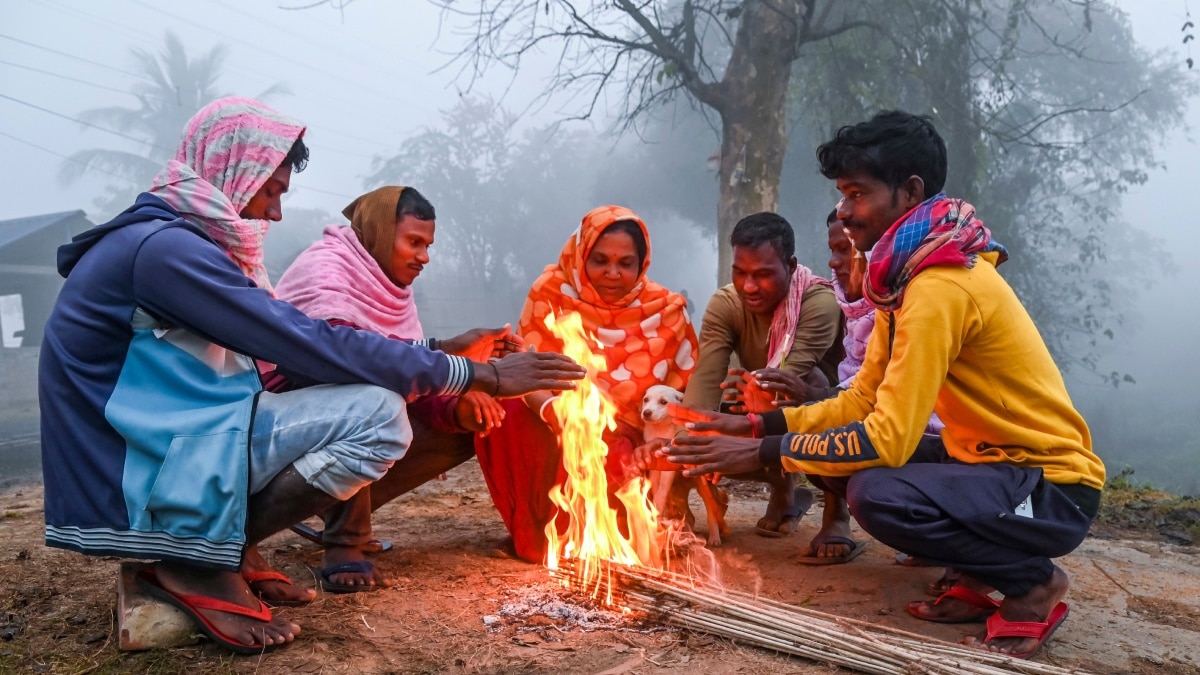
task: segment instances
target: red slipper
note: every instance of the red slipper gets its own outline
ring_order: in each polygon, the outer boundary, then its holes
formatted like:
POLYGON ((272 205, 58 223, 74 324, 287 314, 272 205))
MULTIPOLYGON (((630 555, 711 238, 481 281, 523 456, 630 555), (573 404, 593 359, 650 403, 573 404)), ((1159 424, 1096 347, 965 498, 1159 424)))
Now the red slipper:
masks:
POLYGON ((907 610, 912 616, 925 621, 948 624, 969 623, 980 621, 987 617, 996 616, 1001 603, 992 597, 977 592, 962 585, 951 588, 932 601, 932 605, 927 601, 915 601, 908 603, 907 610), (931 616, 920 613, 921 608, 940 605, 947 598, 957 599, 979 610, 975 613, 959 617, 945 617, 931 616))
POLYGON ((1045 622, 1022 622, 1005 620, 998 611, 989 617, 986 624, 987 632, 983 644, 985 645, 992 640, 1005 637, 1035 638, 1037 642, 1033 649, 1022 653, 1011 653, 1007 655, 1020 659, 1026 659, 1034 655, 1062 624, 1069 614, 1069 609, 1066 603, 1060 602, 1051 611, 1045 622))
POLYGON ((270 606, 300 607, 310 604, 313 600, 275 600, 262 597, 262 593, 254 587, 255 584, 268 581, 277 581, 288 585, 292 585, 291 579, 279 571, 272 569, 243 571, 242 576, 256 596, 270 606))
POLYGON ((249 644, 237 642, 220 632, 216 628, 199 610, 211 610, 248 617, 266 623, 271 621, 273 617, 269 608, 260 601, 260 607, 257 611, 232 603, 207 596, 173 593, 160 584, 154 569, 144 569, 138 573, 137 578, 148 593, 165 602, 179 609, 193 619, 204 634, 213 641, 237 653, 250 654, 261 653, 279 645, 249 644))

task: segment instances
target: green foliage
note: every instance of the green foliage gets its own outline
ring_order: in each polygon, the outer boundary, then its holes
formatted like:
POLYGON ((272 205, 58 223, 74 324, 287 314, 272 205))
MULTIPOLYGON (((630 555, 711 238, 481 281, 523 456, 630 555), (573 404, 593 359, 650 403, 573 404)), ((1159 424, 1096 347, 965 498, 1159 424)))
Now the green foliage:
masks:
POLYGON ((1155 152, 1166 132, 1181 125, 1187 99, 1198 91, 1194 80, 1183 77, 1178 65, 1138 48, 1125 15, 1110 3, 1031 2, 1020 0, 872 0, 880 23, 889 27, 888 34, 851 32, 824 43, 798 62, 794 101, 799 124, 826 136, 841 124, 862 120, 879 109, 898 108, 931 115, 947 142, 950 164, 947 193, 968 199, 1012 256, 1001 270, 1026 305, 1061 366, 1091 372, 1112 386, 1133 381, 1123 373, 1096 373, 1099 358, 1130 314, 1133 290, 1157 277, 1167 258, 1156 239, 1121 218, 1121 195, 1156 168, 1155 152))
POLYGON ((1103 491, 1101 506, 1096 520, 1100 523, 1118 527, 1128 531, 1161 536, 1170 541, 1189 543, 1200 543, 1200 497, 1179 497, 1152 487, 1149 483, 1133 480, 1134 469, 1127 467, 1108 480, 1103 491))

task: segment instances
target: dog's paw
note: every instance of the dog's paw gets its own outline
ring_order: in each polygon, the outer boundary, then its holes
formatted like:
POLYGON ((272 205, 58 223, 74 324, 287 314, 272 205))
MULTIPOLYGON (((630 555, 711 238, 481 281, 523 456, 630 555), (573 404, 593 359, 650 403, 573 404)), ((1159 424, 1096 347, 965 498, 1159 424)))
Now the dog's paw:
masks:
POLYGON ((718 532, 714 533, 710 533, 706 539, 706 544, 708 548, 716 548, 721 546, 722 544, 721 534, 718 532))

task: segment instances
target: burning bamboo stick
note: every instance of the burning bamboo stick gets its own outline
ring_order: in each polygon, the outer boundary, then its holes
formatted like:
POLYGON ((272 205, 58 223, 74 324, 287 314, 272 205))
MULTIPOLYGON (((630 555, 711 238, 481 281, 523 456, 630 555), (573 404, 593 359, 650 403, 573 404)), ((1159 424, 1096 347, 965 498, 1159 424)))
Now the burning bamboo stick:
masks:
MULTIPOLYGON (((593 576, 590 585, 603 587, 602 594, 617 604, 670 624, 873 675, 912 675, 919 672, 934 675, 1002 675, 1015 672, 1033 675, 1084 675, 1084 671, 1033 662, 946 642, 913 633, 798 607, 735 590, 708 588, 689 577, 671 572, 602 562, 604 573, 593 576)), ((574 559, 565 559, 551 574, 570 588, 580 588, 574 559)))

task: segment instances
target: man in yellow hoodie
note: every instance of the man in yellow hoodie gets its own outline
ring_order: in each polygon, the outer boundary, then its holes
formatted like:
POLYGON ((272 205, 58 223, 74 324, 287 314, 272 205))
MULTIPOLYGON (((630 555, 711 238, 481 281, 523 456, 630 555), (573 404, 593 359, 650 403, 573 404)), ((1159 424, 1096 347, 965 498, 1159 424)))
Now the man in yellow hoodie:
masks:
POLYGON ((1071 402, 1060 373, 1028 313, 995 267, 1008 256, 966 203, 941 193, 947 171, 945 145, 928 118, 888 110, 861 124, 843 127, 816 153, 823 172, 843 195, 837 213, 857 249, 873 253, 863 289, 878 313, 863 365, 851 388, 815 404, 741 418, 679 407, 675 412, 692 433, 654 454, 689 467, 687 475, 746 472, 765 465, 829 477, 828 483, 846 496, 853 514, 868 533, 894 549, 961 571, 962 582, 936 601, 909 603, 909 612, 923 620, 951 623, 987 620, 987 633, 963 639, 968 644, 1021 657, 1032 655, 1066 617, 1067 574, 1050 560, 1073 551, 1082 541, 1098 508, 1106 472, 1091 448, 1090 430, 1071 402), (909 462, 932 412, 945 422, 943 438, 950 460, 936 464, 909 462))

